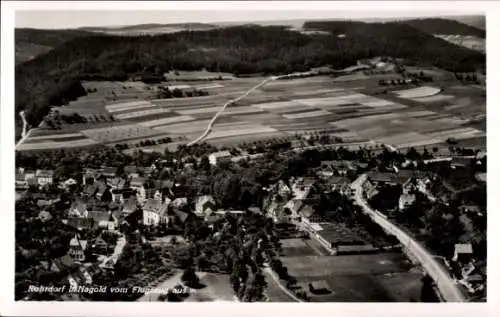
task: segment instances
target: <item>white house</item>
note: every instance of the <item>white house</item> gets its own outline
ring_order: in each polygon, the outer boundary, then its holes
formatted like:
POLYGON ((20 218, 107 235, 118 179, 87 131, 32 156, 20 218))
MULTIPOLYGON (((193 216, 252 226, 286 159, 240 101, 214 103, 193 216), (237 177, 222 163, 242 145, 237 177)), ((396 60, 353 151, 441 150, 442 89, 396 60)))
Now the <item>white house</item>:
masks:
POLYGON ((81 262, 85 260, 85 252, 87 248, 87 240, 82 240, 77 236, 79 235, 75 235, 70 241, 68 254, 72 257, 74 261, 78 261, 81 262))
POLYGON ((208 158, 211 165, 216 165, 220 163, 220 162, 229 161, 230 161, 232 155, 231 154, 229 151, 225 150, 226 151, 221 151, 210 154, 208 158))
POLYGON ((203 217, 209 214, 215 210, 216 203, 213 197, 209 195, 204 195, 206 196, 201 196, 196 199, 195 208, 195 214, 200 217, 203 217))
POLYGON ((52 184, 53 183, 53 179, 54 171, 52 170, 37 170, 35 175, 39 186, 44 186, 48 184, 52 184))
POLYGON ((399 207, 400 212, 409 206, 414 202, 416 198, 415 194, 410 194, 404 193, 400 196, 398 205, 399 207))
POLYGON ((160 216, 162 205, 160 200, 150 199, 148 199, 145 204, 143 208, 143 224, 147 226, 157 226, 160 222, 160 216))

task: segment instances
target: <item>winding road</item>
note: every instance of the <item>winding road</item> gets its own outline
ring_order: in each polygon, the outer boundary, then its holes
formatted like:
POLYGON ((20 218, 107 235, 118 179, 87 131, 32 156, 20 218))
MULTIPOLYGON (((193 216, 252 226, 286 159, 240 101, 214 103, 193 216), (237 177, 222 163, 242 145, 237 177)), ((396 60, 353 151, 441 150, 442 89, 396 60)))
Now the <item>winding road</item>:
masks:
POLYGON ((351 188, 355 190, 355 199, 357 204, 378 224, 388 232, 394 235, 420 263, 427 273, 432 277, 445 301, 450 302, 465 302, 466 300, 461 292, 445 268, 437 262, 435 258, 421 244, 391 222, 380 212, 372 209, 363 198, 362 184, 366 181, 367 175, 363 174, 351 184, 351 188))
POLYGON ((25 117, 24 112, 25 111, 21 111, 20 113, 19 111, 19 116, 20 116, 23 122, 23 129, 22 133, 21 138, 16 144, 15 148, 17 149, 19 145, 20 145, 28 138, 32 131, 32 129, 28 130, 28 124, 25 117))

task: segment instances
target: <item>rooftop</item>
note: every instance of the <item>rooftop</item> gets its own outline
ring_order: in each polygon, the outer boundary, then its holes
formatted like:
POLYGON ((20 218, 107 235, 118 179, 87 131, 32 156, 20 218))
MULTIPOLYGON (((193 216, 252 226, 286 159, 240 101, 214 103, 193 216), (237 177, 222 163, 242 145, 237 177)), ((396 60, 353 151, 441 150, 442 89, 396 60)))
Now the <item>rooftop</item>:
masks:
POLYGON ((458 254, 471 254, 473 253, 472 246, 471 244, 455 244, 455 252, 458 254))

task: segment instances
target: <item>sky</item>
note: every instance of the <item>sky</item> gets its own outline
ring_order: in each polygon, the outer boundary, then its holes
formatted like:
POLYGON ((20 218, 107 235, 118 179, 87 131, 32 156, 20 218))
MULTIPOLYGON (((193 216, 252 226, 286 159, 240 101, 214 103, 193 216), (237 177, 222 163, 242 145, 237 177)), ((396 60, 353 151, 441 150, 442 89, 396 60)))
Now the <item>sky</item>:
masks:
POLYGON ((232 9, 231 11, 209 10, 170 10, 142 11, 80 10, 17 10, 15 16, 15 27, 20 28, 31 28, 58 29, 97 26, 119 26, 152 23, 168 24, 173 23, 196 22, 204 23, 217 22, 237 22, 306 19, 351 19, 380 18, 384 19, 397 18, 439 16, 464 15, 464 12, 407 10, 403 11, 355 11, 323 10, 319 11, 299 10, 250 10, 232 9))

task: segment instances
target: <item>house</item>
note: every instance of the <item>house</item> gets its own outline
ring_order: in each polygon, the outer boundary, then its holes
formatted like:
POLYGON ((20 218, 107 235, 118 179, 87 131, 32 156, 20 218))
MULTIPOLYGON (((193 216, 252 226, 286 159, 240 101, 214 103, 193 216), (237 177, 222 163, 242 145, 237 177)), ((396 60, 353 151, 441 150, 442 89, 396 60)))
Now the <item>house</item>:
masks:
POLYGON ((275 223, 286 223, 290 221, 290 217, 287 214, 284 209, 284 205, 275 201, 274 201, 272 202, 271 202, 267 209, 267 214, 272 218, 275 223))
POLYGON ((306 199, 309 194, 313 185, 314 185, 315 181, 314 179, 308 178, 299 178, 299 179, 292 183, 292 191, 294 198, 299 199, 306 199))
POLYGON ((201 196, 196 199, 195 206, 195 214, 200 217, 205 217, 205 216, 210 214, 216 209, 216 205, 215 201, 213 197, 209 195, 204 195, 206 196, 201 196))
POLYGON ((332 292, 329 289, 329 287, 325 280, 320 280, 318 281, 314 281, 309 283, 309 291, 314 294, 328 294, 332 292))
POLYGON ((188 205, 188 201, 186 197, 175 198, 171 203, 173 208, 176 209, 180 210, 186 206, 188 205))
POLYGON ((132 178, 133 177, 139 177, 139 171, 137 167, 137 166, 132 165, 128 165, 124 167, 124 171, 128 176, 132 178))
POLYGON ((208 158, 211 165, 215 165, 215 166, 221 163, 222 162, 227 162, 231 160, 231 154, 229 151, 225 150, 226 151, 221 151, 213 153, 210 154, 208 158))
POLYGON ((29 187, 28 182, 26 179, 25 172, 24 174, 24 169, 18 169, 20 170, 16 170, 15 181, 15 186, 16 190, 25 189, 26 189, 29 187))
POLYGON ((277 185, 277 190, 278 194, 282 196, 283 197, 289 197, 290 193, 291 195, 291 190, 287 184, 283 180, 279 180, 278 184, 277 185))
POLYGON ((146 201, 146 190, 145 188, 146 178, 142 177, 133 177, 130 182, 130 188, 131 188, 136 191, 136 194, 139 201, 141 204, 145 199, 146 201))
POLYGON ((25 181, 34 180, 36 181, 36 172, 32 170, 23 170, 25 178, 25 181))
POLYGON ((73 260, 73 258, 68 254, 67 254, 63 256, 55 259, 51 261, 46 263, 46 269, 52 272, 60 272, 66 269, 70 269, 74 267, 76 264, 73 260))
POLYGON ((51 216, 50 212, 43 210, 45 211, 41 211, 38 215, 38 219, 39 219, 43 222, 44 222, 48 221, 52 219, 52 214, 51 216))
POLYGON ((96 187, 95 197, 100 200, 107 201, 109 200, 110 201, 112 200, 112 196, 110 191, 108 187, 104 182, 100 181, 96 181, 94 184, 96 187))
POLYGON ((340 177, 334 176, 328 179, 327 178, 327 182, 330 186, 332 191, 337 191, 341 194, 343 195, 347 195, 348 194, 350 190, 350 185, 351 183, 348 177, 340 177))
POLYGON ((283 210, 288 217, 290 217, 290 220, 299 220, 300 217, 299 212, 303 206, 303 201, 298 199, 293 199, 289 201, 284 205, 283 210))
POLYGON ((299 213, 301 217, 301 220, 307 222, 311 221, 314 213, 315 213, 315 209, 311 206, 307 204, 301 208, 301 209, 299 213))
POLYGON ((100 172, 100 170, 91 168, 84 168, 82 175, 82 183, 83 185, 87 185, 89 182, 90 180, 90 184, 99 179, 101 175, 100 172))
POLYGON ((67 221, 67 225, 72 227, 78 230, 87 230, 92 228, 93 226, 92 220, 91 218, 81 217, 69 217, 67 221))
POLYGON ((113 190, 117 189, 120 190, 124 188, 126 183, 124 179, 122 178, 115 177, 107 180, 107 185, 113 190))
POLYGON ((108 244, 102 237, 103 236, 98 236, 95 240, 92 246, 96 254, 102 254, 106 255, 108 252, 110 248, 108 244))
POLYGON ((143 207, 143 218, 142 220, 144 225, 149 226, 156 226, 160 224, 160 214, 162 205, 161 201, 153 199, 148 199, 143 207))
POLYGON ((117 220, 113 217, 111 213, 107 211, 97 209, 93 209, 95 210, 88 211, 88 218, 93 220, 94 224, 101 228, 104 228, 108 230, 115 230, 115 229, 117 225, 117 220))
POLYGON ((118 261, 118 257, 114 255, 112 255, 99 265, 102 268, 109 270, 114 270, 114 268, 116 264, 118 261))
POLYGON ((192 214, 188 213, 176 208, 174 208, 173 210, 178 220, 179 218, 180 222, 185 223, 189 219, 192 214))
POLYGON ((99 188, 96 184, 92 183, 93 184, 87 183, 87 185, 85 185, 85 187, 82 193, 82 196, 85 198, 95 198, 95 196, 99 188))
POLYGON ((378 252, 378 248, 375 247, 371 244, 358 244, 354 245, 337 245, 335 248, 335 254, 338 255, 359 254, 365 254, 374 253, 378 252))
POLYGON ((416 198, 415 194, 412 194, 404 193, 400 196, 399 200, 398 205, 400 211, 402 211, 406 208, 411 205, 415 202, 416 198))
POLYGON ((327 176, 333 176, 335 172, 339 174, 340 175, 348 175, 346 174, 350 171, 354 171, 356 169, 351 161, 343 160, 332 160, 330 161, 321 161, 320 165, 322 169, 321 171, 322 175, 327 176))
POLYGON ((455 244, 455 248, 454 255, 452 260, 458 262, 466 263, 470 261, 472 259, 473 253, 472 245, 469 243, 465 244, 455 244))
POLYGON ((77 184, 77 181, 75 179, 71 178, 68 179, 60 184, 60 188, 65 189, 67 189, 77 184))
POLYGON ((71 217, 86 217, 88 216, 88 212, 85 204, 84 204, 80 202, 76 201, 72 203, 68 212, 68 216, 71 217))
POLYGON ((103 167, 101 170, 101 175, 107 178, 113 178, 117 176, 117 172, 118 168, 116 167, 103 167))
POLYGON ((77 233, 70 241, 68 255, 75 261, 79 262, 83 262, 85 259, 85 253, 87 249, 87 240, 81 240, 78 235, 77 233))
POLYGON ((397 185, 398 183, 395 173, 379 172, 372 172, 368 174, 368 179, 372 184, 377 186, 385 184, 388 185, 397 185))
POLYGON ((126 215, 128 215, 136 211, 138 206, 138 202, 136 197, 132 196, 124 201, 122 212, 123 213, 126 215))
POLYGON ((37 170, 35 176, 37 178, 37 182, 39 186, 42 186, 49 185, 53 183, 54 171, 52 170, 37 170))
POLYGON ((176 215, 172 209, 169 205, 170 202, 163 203, 159 211, 160 224, 163 224, 168 226, 173 223, 174 219, 175 219, 176 215))

